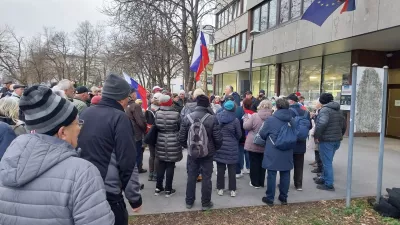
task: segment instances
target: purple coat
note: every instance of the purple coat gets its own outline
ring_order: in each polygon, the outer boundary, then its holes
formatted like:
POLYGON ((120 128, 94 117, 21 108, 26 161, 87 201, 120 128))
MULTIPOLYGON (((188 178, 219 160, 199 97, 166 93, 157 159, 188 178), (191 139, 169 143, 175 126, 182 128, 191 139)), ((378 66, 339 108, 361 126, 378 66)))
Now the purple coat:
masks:
POLYGON ((260 146, 253 143, 255 135, 259 130, 266 119, 272 115, 272 110, 268 109, 261 109, 256 113, 251 115, 250 117, 246 116, 244 118, 243 128, 247 131, 249 131, 245 142, 244 149, 248 151, 260 153, 264 153, 265 146, 260 146))

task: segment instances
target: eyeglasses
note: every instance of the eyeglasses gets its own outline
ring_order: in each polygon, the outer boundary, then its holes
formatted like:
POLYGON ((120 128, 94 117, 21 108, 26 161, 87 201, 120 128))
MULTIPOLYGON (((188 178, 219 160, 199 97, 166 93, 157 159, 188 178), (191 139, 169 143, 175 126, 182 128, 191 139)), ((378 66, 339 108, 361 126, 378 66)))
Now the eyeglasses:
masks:
POLYGON ((78 125, 81 129, 82 128, 84 124, 84 120, 80 119, 78 119, 78 125))

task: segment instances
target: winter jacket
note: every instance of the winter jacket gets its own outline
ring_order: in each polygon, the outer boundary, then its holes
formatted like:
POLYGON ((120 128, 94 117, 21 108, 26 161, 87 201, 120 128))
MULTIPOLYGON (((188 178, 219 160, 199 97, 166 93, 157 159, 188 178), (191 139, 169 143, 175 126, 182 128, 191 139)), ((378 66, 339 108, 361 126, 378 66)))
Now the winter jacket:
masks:
POLYGON ((41 134, 22 135, 15 139, 7 150, 0 164, 0 224, 9 225, 25 225, 29 224, 42 225, 69 225, 88 224, 95 225, 99 224, 114 225, 114 216, 107 201, 103 181, 97 168, 91 163, 78 157, 77 151, 68 143, 55 137, 41 134))
POLYGON ((222 145, 220 149, 216 153, 214 157, 214 161, 226 164, 235 164, 238 162, 239 150, 239 141, 242 136, 242 132, 240 122, 236 117, 234 112, 224 110, 221 113, 217 114, 217 118, 220 124, 222 137, 222 145))
POLYGON ((88 107, 86 103, 79 99, 74 98, 72 102, 74 105, 78 110, 78 112, 79 114, 88 107))
POLYGON ((343 116, 341 112, 339 103, 335 102, 330 102, 322 107, 317 117, 316 123, 316 127, 314 137, 320 141, 318 142, 332 142, 341 141, 346 131, 346 125, 347 127, 346 121, 343 116))
POLYGON ((279 171, 288 171, 293 169, 293 150, 289 150, 283 151, 278 149, 272 144, 271 140, 276 141, 278 135, 280 130, 284 124, 286 124, 292 120, 292 115, 289 109, 280 109, 275 112, 274 115, 266 119, 264 127, 259 131, 260 135, 266 142, 266 143, 262 165, 262 167, 268 170, 279 171))
POLYGON ((260 98, 258 97, 254 103, 252 105, 252 110, 256 112, 257 112, 257 109, 259 105, 261 102, 262 101, 268 98, 264 97, 260 98))
POLYGON ((156 156, 159 160, 169 162, 177 162, 181 161, 183 157, 182 152, 182 147, 178 139, 178 137, 180 126, 180 117, 179 113, 175 111, 172 107, 161 106, 159 111, 156 112, 156 117, 155 124, 157 129, 157 133, 156 152, 156 156))
MULTIPOLYGON (((241 99, 239 94, 236 92, 231 93, 232 97, 233 96, 235 104, 238 106, 240 106, 241 99)), ((226 96, 225 95, 223 103, 225 102, 225 100, 226 96)))
POLYGON ((259 130, 266 119, 272 115, 272 110, 268 109, 263 109, 256 113, 250 116, 244 116, 244 119, 243 128, 248 131, 248 134, 246 138, 244 149, 248 151, 260 153, 264 153, 264 147, 262 146, 257 145, 253 143, 255 135, 256 135, 259 130))
POLYGON ((7 96, 11 94, 10 90, 6 87, 2 87, 0 90, 0 99, 7 96))
POLYGON ((0 116, 0 122, 4 122, 4 123, 8 124, 15 133, 17 136, 28 133, 25 127, 25 123, 22 121, 17 121, 17 123, 15 123, 12 119, 2 116, 0 116))
POLYGON ((19 102, 21 97, 22 96, 20 96, 14 92, 12 92, 10 98, 11 98, 16 101, 19 102))
POLYGON ((153 104, 152 103, 150 107, 147 111, 146 109, 145 115, 145 119, 148 124, 154 125, 155 123, 155 114, 159 109, 160 107, 153 104))
POLYGON ((172 106, 176 112, 177 111, 179 113, 181 113, 182 110, 184 106, 183 106, 181 102, 182 102, 181 98, 180 101, 177 102, 173 101, 173 105, 172 106))
POLYGON ((139 141, 143 139, 143 136, 146 131, 147 127, 146 120, 141 107, 140 105, 135 103, 135 101, 131 100, 130 100, 126 109, 126 113, 131 121, 133 126, 134 132, 135 141, 139 141))
POLYGON ((132 125, 122 106, 116 101, 103 96, 98 105, 90 107, 80 114, 80 119, 84 119, 84 125, 81 130, 78 140, 78 145, 82 150, 81 157, 93 163, 98 168, 105 183, 105 187, 107 194, 107 200, 111 203, 117 202, 123 199, 122 190, 127 198, 132 208, 136 208, 142 205, 142 199, 139 192, 140 188, 138 181, 138 175, 137 170, 134 170, 136 159, 136 150, 133 129, 132 125))
MULTIPOLYGON (((207 132, 208 140, 208 152, 209 152, 208 156, 212 156, 215 154, 216 150, 221 148, 222 142, 222 137, 221 132, 218 121, 215 115, 211 115, 205 120, 203 124, 207 132)), ((183 147, 187 148, 188 133, 190 128, 191 124, 188 118, 184 117, 182 121, 181 126, 179 133, 179 141, 183 147)), ((190 114, 193 120, 200 119, 206 114, 210 114, 209 109, 201 106, 197 106, 194 111, 190 114)))
MULTIPOLYGON (((310 117, 310 113, 309 112, 302 109, 300 104, 292 104, 294 105, 290 105, 290 111, 294 119, 296 116, 295 112, 293 110, 298 111, 296 112, 301 116, 307 115, 307 118, 310 122, 309 126, 311 130, 312 126, 310 117)), ((307 143, 306 140, 298 140, 296 144, 296 148, 294 150, 293 148, 294 154, 305 154, 306 150, 307 143)))
POLYGON ((316 151, 320 150, 318 148, 318 144, 315 143, 314 135, 315 133, 315 120, 313 119, 311 120, 312 124, 312 128, 309 132, 309 138, 307 140, 307 151, 316 151))
POLYGON ((16 135, 9 125, 3 122, 0 122, 0 161, 6 150, 11 143, 16 137, 16 135))

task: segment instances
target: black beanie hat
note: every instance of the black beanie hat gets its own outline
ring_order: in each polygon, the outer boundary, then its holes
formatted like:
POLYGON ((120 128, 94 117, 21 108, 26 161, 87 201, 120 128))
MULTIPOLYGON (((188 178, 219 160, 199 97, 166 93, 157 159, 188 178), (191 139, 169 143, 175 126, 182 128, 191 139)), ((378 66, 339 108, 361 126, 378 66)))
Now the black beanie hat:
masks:
POLYGON ((205 108, 209 107, 210 103, 209 102, 209 98, 207 96, 203 95, 200 95, 196 97, 197 106, 198 106, 207 107, 205 108))
POLYGON ((102 96, 111 99, 118 101, 122 100, 126 98, 130 95, 131 91, 131 87, 126 80, 119 76, 114 74, 110 74, 106 79, 103 88, 102 92, 102 96))
POLYGON ((289 95, 288 94, 287 99, 297 102, 299 101, 299 100, 295 93, 293 93, 289 95))
POLYGON ((330 102, 334 101, 334 98, 332 94, 330 93, 325 93, 321 94, 321 95, 319 99, 319 102, 323 105, 330 103, 330 102))

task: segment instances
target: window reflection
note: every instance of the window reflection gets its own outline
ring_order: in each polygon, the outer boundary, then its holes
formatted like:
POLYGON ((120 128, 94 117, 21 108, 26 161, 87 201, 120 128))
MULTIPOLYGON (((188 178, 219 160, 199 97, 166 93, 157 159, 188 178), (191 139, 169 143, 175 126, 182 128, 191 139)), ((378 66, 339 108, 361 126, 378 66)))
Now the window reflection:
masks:
POLYGON ((290 4, 289 0, 281 0, 280 11, 280 23, 283 23, 288 21, 289 20, 289 16, 290 4))
POLYGON ((323 88, 323 92, 328 92, 332 94, 337 102, 341 101, 340 100, 341 89, 342 83, 343 75, 350 73, 351 61, 351 52, 346 53, 342 53, 328 56, 324 57, 324 70, 323 88))
POLYGON ((310 102, 318 99, 320 95, 321 77, 322 57, 318 57, 316 58, 308 59, 300 61, 300 74, 299 91, 305 98, 305 102, 310 102))
POLYGON ((254 10, 253 13, 253 30, 260 30, 260 8, 258 8, 254 10))
POLYGON ((269 98, 271 98, 275 96, 275 79, 276 71, 276 67, 275 65, 271 65, 270 67, 269 65, 269 86, 268 90, 265 90, 268 97, 269 98))
POLYGON ((301 14, 301 0, 292 0, 291 15, 291 17, 292 19, 300 16, 301 14))
POLYGON ((297 91, 298 81, 299 63, 297 60, 296 62, 284 63, 281 68, 281 87, 280 94, 286 96, 297 91))
POLYGON ((270 0, 269 6, 270 4, 269 17, 269 23, 268 27, 271 28, 275 26, 276 25, 277 9, 277 0, 272 0, 271 2, 270 0))
POLYGON ((269 4, 264 4, 261 8, 261 14, 260 29, 258 30, 262 31, 266 30, 268 26, 268 14, 269 4))

